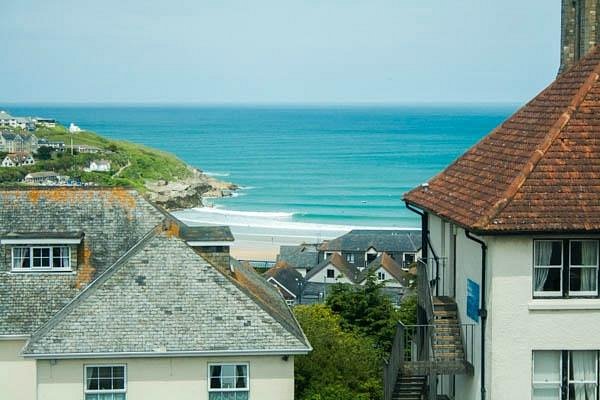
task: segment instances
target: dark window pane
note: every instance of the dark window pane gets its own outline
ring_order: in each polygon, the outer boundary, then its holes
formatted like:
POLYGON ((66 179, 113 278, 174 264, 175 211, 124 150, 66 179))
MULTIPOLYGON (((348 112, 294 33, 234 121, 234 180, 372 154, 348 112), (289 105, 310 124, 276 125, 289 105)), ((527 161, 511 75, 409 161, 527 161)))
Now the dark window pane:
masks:
POLYGON ((236 380, 236 388, 246 388, 246 378, 241 376, 238 376, 236 380))
POLYGON ((113 383, 113 389, 124 389, 125 387, 124 378, 114 378, 113 383))
POLYGON ((112 368, 110 367, 99 367, 99 377, 102 378, 108 378, 112 377, 112 368))
POLYGON ((221 373, 221 366, 211 366, 211 374, 210 372, 211 377, 220 377, 221 373))
POLYGON ((108 390, 112 389, 112 379, 108 378, 100 378, 99 381, 99 390, 108 390))
POLYGON ((87 385, 87 389, 90 390, 97 390, 98 388, 98 382, 97 378, 88 378, 87 385))
POLYGON ((210 381, 210 385, 211 389, 220 389, 221 387, 220 382, 220 378, 218 377, 211 377, 210 381))
POLYGON ((562 259, 562 243, 559 241, 553 241, 552 244, 552 250, 551 261, 550 265, 562 265, 563 260, 562 259))
POLYGON ((561 268, 548 268, 548 275, 543 288, 544 291, 561 291, 561 268))
POLYGON ((97 378, 98 376, 98 368, 96 367, 87 367, 87 371, 86 373, 88 378, 97 378))
POLYGON ((582 242, 578 241, 572 241, 571 244, 571 265, 582 265, 582 242))

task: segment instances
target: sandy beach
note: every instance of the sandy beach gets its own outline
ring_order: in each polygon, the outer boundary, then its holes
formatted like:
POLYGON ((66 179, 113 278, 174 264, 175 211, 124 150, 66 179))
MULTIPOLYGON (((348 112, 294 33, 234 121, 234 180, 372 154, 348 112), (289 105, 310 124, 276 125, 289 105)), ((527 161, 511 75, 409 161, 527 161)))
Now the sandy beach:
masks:
POLYGON ((235 238, 231 251, 233 256, 241 260, 274 261, 281 245, 297 245, 303 243, 314 243, 340 236, 355 228, 366 229, 403 229, 390 227, 383 228, 379 227, 351 226, 294 222, 291 215, 286 213, 250 212, 245 212, 206 207, 179 211, 173 213, 177 218, 190 225, 226 225, 230 227, 235 238))

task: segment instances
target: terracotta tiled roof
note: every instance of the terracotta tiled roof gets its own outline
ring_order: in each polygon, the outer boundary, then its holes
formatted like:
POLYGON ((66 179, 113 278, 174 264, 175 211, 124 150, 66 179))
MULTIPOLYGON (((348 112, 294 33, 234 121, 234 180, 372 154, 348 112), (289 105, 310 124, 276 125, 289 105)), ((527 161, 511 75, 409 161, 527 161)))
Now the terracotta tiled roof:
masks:
POLYGON ((443 171, 429 181, 428 185, 415 188, 403 197, 408 202, 479 233, 585 231, 599 231, 600 225, 600 48, 596 47, 574 67, 557 78, 552 84, 443 171))

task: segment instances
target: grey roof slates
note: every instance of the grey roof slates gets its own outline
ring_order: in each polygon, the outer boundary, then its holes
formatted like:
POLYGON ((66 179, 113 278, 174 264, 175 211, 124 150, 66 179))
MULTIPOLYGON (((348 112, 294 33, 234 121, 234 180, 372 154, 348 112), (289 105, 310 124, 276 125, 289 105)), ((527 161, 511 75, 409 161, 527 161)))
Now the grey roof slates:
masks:
POLYGON ((211 225, 207 226, 191 226, 182 224, 180 230, 180 234, 183 239, 191 241, 234 241, 233 234, 228 226, 215 226, 211 225))
POLYGON ((303 283, 304 280, 301 274, 294 268, 290 265, 286 263, 283 263, 272 268, 266 271, 264 275, 266 279, 271 278, 275 279, 278 283, 284 287, 290 292, 294 294, 294 296, 298 297, 300 293, 300 287, 299 283, 303 283))
POLYGON ((373 247, 379 252, 415 252, 420 249, 421 235, 420 230, 353 230, 348 233, 337 238, 324 242, 320 249, 323 251, 348 251, 346 252, 357 251, 364 252, 373 247))
POLYGON ((304 244, 297 246, 292 246, 286 245, 280 246, 280 251, 277 260, 286 262, 295 268, 307 269, 308 270, 316 266, 318 262, 318 249, 316 244, 304 244))
MULTIPOLYGON (((163 220, 166 215, 133 190, 112 188, 0 188, 0 238, 14 231, 22 235, 36 235, 45 231, 49 237, 75 231, 83 231, 85 236, 82 242, 90 263, 92 278, 104 271, 151 229, 163 220)), ((83 274, 91 272, 77 269, 76 274, 38 273, 11 273, 9 247, 0 245, 0 335, 29 335, 49 319, 75 296, 85 284, 83 274)))
MULTIPOLYGON (((60 354, 200 352, 221 351, 306 351, 310 349, 301 331, 296 334, 291 332, 228 277, 206 261, 180 238, 171 236, 165 231, 152 235, 125 259, 116 264, 100 279, 91 285, 85 294, 67 306, 62 314, 33 336, 23 353, 29 355, 60 354)), ((233 276, 242 285, 248 277, 237 268, 243 277, 233 276)))

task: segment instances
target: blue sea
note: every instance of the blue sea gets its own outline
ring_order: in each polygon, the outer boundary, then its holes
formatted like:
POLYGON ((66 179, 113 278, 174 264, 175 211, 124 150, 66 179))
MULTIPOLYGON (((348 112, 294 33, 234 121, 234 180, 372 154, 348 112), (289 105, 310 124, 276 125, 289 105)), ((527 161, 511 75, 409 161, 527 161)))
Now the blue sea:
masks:
POLYGON ((291 221, 321 224, 414 227, 419 225, 416 215, 407 210, 401 200, 402 194, 436 174, 516 110, 517 104, 499 105, 335 106, 169 106, 98 105, 80 106, 12 105, 2 107, 14 115, 54 117, 67 127, 72 121, 83 128, 111 138, 140 143, 174 153, 184 161, 218 178, 236 183, 243 188, 234 197, 214 201, 219 210, 239 211, 239 215, 254 215, 287 216, 291 221))

